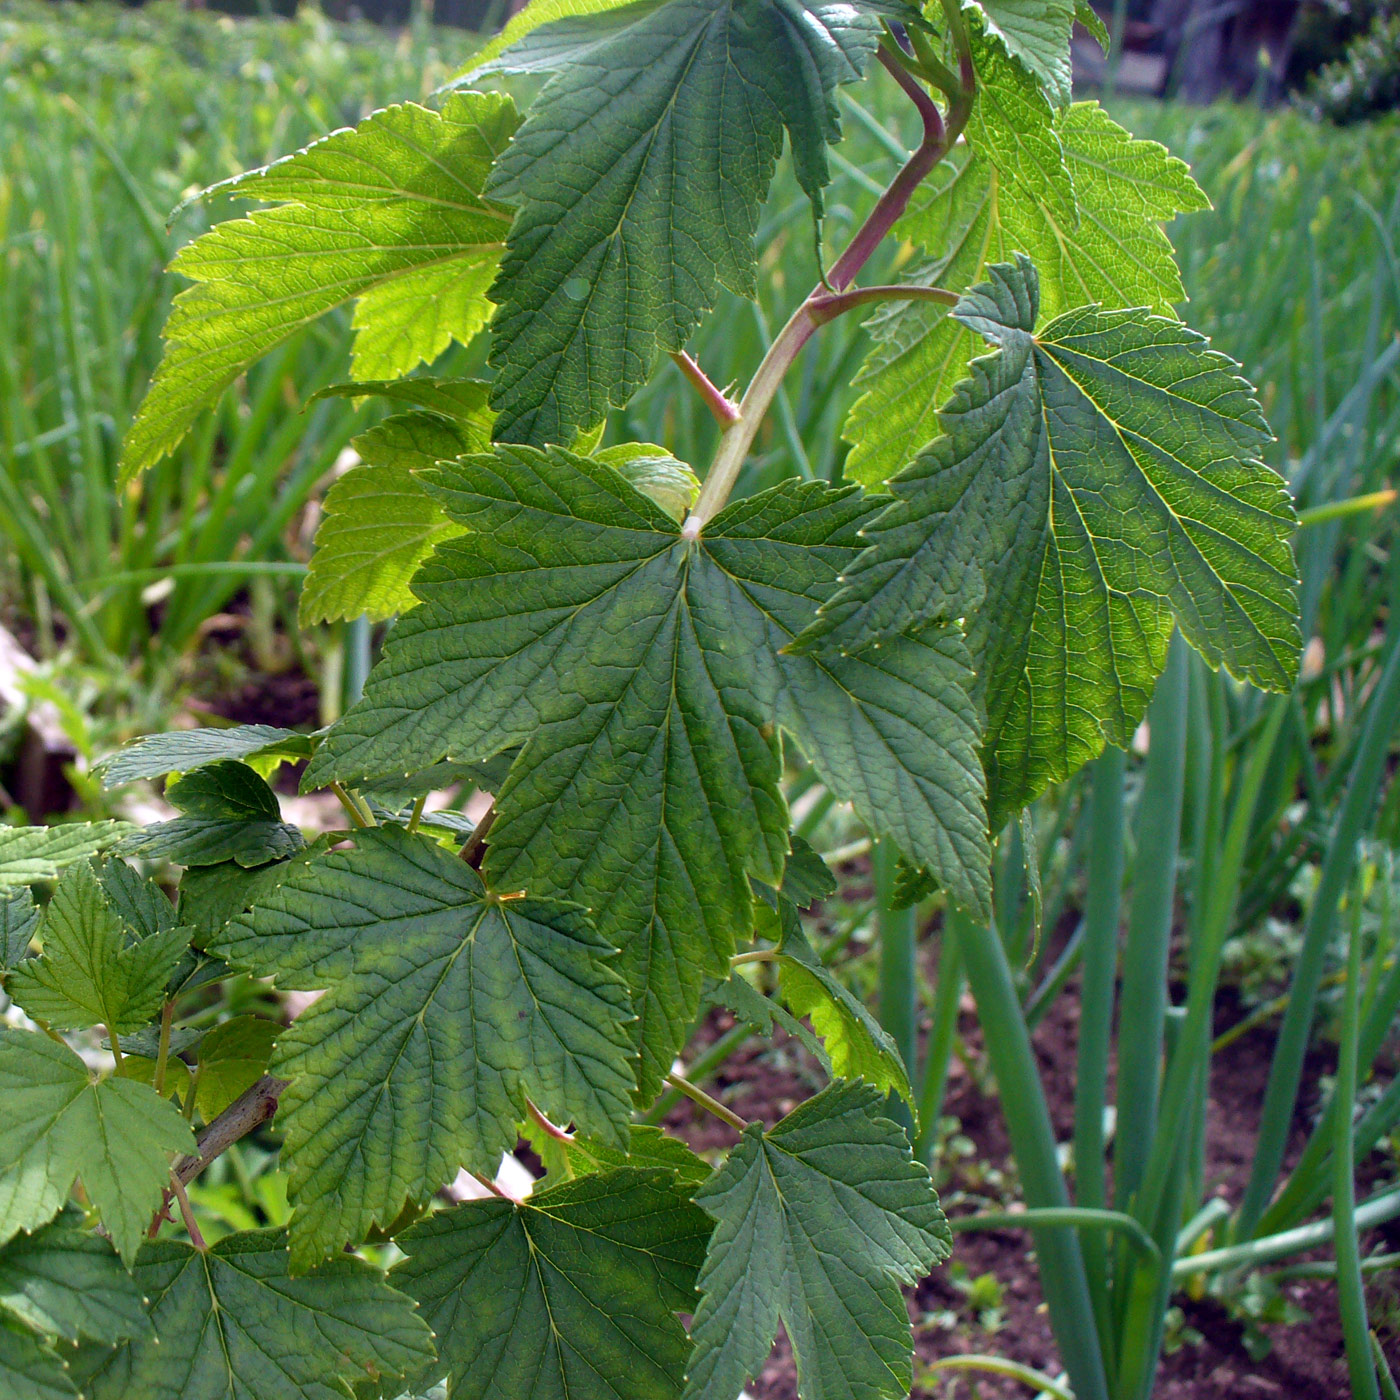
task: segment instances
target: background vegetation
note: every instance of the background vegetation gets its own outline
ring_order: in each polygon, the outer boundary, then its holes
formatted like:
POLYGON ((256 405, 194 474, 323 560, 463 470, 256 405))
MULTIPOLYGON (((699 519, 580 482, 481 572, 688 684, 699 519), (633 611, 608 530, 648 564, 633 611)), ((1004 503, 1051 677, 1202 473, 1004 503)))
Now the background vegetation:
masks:
MULTIPOLYGON (((945 918, 938 902, 901 912, 890 897, 890 863, 805 772, 790 774, 802 828, 847 877, 815 928, 824 953, 877 1007, 918 1075, 920 1141, 975 1232, 1009 1206, 1032 1208, 1044 1281, 1062 1356, 1078 1329, 1096 1328, 1127 1367, 1154 1354, 1175 1297, 1213 1295, 1249 1328, 1285 1316, 1282 1269, 1331 1271, 1357 1395, 1378 1393, 1358 1359, 1386 1329, 1377 1282, 1394 1261, 1379 1225, 1400 1213, 1400 1095, 1392 1038, 1400 994, 1400 785, 1393 778, 1400 709, 1400 570, 1392 487, 1400 460, 1400 128, 1395 119, 1322 129, 1300 111, 1114 104, 1118 117, 1188 159, 1216 207, 1174 228, 1194 323, 1246 366, 1278 437, 1271 451, 1306 513, 1300 546, 1307 659, 1295 693, 1274 701, 1211 674, 1182 648, 1160 686, 1140 753, 1108 757, 1048 798, 1000 841, 997 928, 977 930, 945 918), (1213 1065, 1246 1035, 1261 1037, 1269 1072, 1248 1155, 1228 1181, 1214 1172, 1206 1107, 1213 1065), (946 1096, 960 1060, 999 1082, 1016 1168, 1009 1176, 969 1163, 946 1096), (1072 1003, 1079 1032, 1055 1040, 1079 1085, 1066 1126, 1034 1050, 1072 1003), (1075 1179, 1074 1161, 1097 1160, 1110 1139, 1114 1180, 1075 1179)), ((10 679, 0 772, 17 823, 104 804, 84 772, 93 755, 180 712, 311 723, 334 715, 363 675, 374 639, 364 626, 299 634, 294 607, 322 488, 375 409, 310 394, 345 375, 344 323, 330 319, 253 370, 176 453, 128 492, 114 486, 118 443, 153 369, 174 280, 160 272, 172 251, 228 208, 177 205, 197 188, 283 153, 390 100, 425 97, 466 56, 467 36, 415 25, 397 35, 320 19, 234 21, 156 4, 140 11, 22 3, 0 15, 0 621, 38 662, 10 679), (62 796, 23 784, 15 758, 26 721, 47 705, 75 755, 62 796)), ((740 492, 792 475, 835 478, 845 455, 839 432, 866 343, 858 327, 837 322, 806 353, 767 426, 740 492)), ((717 382, 741 379, 816 273, 806 200, 784 175, 759 234, 765 270, 759 303, 726 302, 701 330, 693 350, 717 382)), ((826 242, 836 246, 904 154, 880 129, 903 118, 877 81, 842 101, 852 141, 837 151, 826 242)), ((618 414, 611 431, 704 463, 716 428, 674 370, 618 414)), ((200 1210, 231 1225, 278 1217, 282 1207, 253 1145, 228 1156, 197 1193, 200 1210)), ((710 1023, 696 1044, 690 1076, 743 1092, 727 1056, 739 1042, 710 1023)), ((241 985, 210 1007, 214 1018, 245 1007, 259 990, 241 985)), ((979 1317, 1001 1305, 986 1286, 970 1305, 979 1317)), ((457 352, 455 369, 479 367, 479 352, 457 352)), ((931 1388, 964 1370, 930 1371, 931 1388)))

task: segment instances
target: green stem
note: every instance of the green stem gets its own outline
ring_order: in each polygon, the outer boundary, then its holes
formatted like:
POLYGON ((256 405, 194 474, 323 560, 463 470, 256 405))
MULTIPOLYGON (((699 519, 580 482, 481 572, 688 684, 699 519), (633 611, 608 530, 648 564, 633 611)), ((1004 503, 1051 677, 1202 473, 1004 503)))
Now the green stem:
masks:
MULTIPOLYGON (((1083 965, 1074 1112, 1075 1197, 1081 1208, 1098 1209, 1105 1207, 1105 1145, 1104 1124, 1118 955, 1118 934, 1123 873, 1123 796, 1126 756, 1123 750, 1110 746, 1094 764, 1089 817, 1091 828, 1087 894, 1083 919, 1083 965)), ((1083 1242, 1086 1272, 1104 1356, 1114 1365, 1114 1340, 1107 1252, 1103 1238, 1089 1235, 1083 1242)))
POLYGON ((942 1112, 952 1054, 956 1042, 958 1020, 964 976, 955 923, 946 919, 941 933, 939 962, 934 997, 933 1013, 921 1086, 917 1136, 914 1146, 916 1160, 928 1163, 937 1145, 939 1119, 942 1112))
MULTIPOLYGON (((913 908, 894 909, 892 900, 898 862, 898 852, 889 840, 879 840, 875 846, 873 866, 878 906, 877 921, 880 953, 879 1018, 912 1076, 917 1060, 917 1027, 918 981, 916 958, 915 912, 913 908)), ((909 1130, 913 1128, 907 1104, 892 1102, 892 1107, 909 1130)))
MULTIPOLYGON (((959 912, 949 916, 959 921, 957 935, 982 1027, 1027 1205, 1033 1209, 1070 1207, 1069 1197, 1058 1163, 1055 1137, 1005 949, 995 928, 979 928, 959 912)), ((1048 1229, 1037 1234, 1040 1277, 1055 1336, 1077 1400, 1107 1400, 1108 1388, 1079 1241, 1072 1229, 1048 1229)))
POLYGON ((919 146, 892 181, 827 276, 796 309, 769 348, 740 401, 737 418, 726 427, 694 507, 683 528, 684 538, 698 539, 703 527, 727 502, 762 421, 792 363, 819 326, 812 305, 834 293, 844 293, 905 210, 916 188, 943 158, 960 133, 971 111, 971 83, 965 79, 965 97, 950 106, 947 122, 931 99, 899 62, 882 48, 879 59, 915 104, 924 120, 924 135, 919 146))
POLYGON ((153 1077, 153 1087, 157 1095, 163 1096, 172 1033, 174 1004, 173 1000, 166 1000, 162 1009, 157 1056, 153 1077))
POLYGON ((734 1113, 723 1104, 683 1077, 673 1072, 666 1075, 666 1082, 711 1114, 741 1133, 749 1126, 746 1121, 734 1113))
POLYGON ((1372 1361, 1356 1219, 1351 1108, 1356 1094, 1359 1023, 1359 986, 1361 975, 1361 891, 1355 890, 1348 948, 1342 1031, 1334 1096, 1339 1109, 1335 1115, 1335 1146, 1333 1156, 1332 1215, 1334 1225, 1338 1297, 1353 1400, 1380 1400, 1376 1372, 1372 1361))
POLYGON ((1251 1174, 1239 1211, 1237 1233, 1244 1238, 1254 1231, 1267 1206, 1281 1168, 1329 945, 1332 941, 1335 913, 1354 869, 1360 843, 1386 771, 1391 738, 1400 719, 1400 643, 1392 640, 1388 659, 1368 703, 1365 724, 1304 929, 1303 940, 1266 1087, 1260 1133, 1251 1174))

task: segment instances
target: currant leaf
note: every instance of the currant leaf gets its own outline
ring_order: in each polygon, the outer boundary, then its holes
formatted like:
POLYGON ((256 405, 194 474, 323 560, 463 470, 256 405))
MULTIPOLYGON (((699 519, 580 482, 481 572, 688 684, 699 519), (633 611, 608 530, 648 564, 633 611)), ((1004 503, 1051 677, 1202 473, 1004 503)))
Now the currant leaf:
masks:
POLYGON ((1055 103, 1063 105, 1070 101, 1072 80, 1070 41, 1076 13, 1075 0, 978 0, 973 4, 965 1, 966 7, 985 15, 987 32, 999 40, 1008 54, 1037 79, 1055 103))
POLYGON ((871 659, 784 657, 779 651, 806 625, 862 545, 860 526, 878 509, 848 489, 790 482, 727 508, 695 543, 682 537, 676 522, 604 464, 557 449, 499 448, 496 455, 441 466, 433 480, 446 511, 469 532, 443 544, 414 580, 420 605, 400 620, 359 704, 334 728, 307 774, 309 783, 489 756, 524 743, 501 790, 485 868, 494 888, 576 899, 592 908, 602 934, 622 949, 618 968, 634 993, 643 1096, 659 1087, 698 1007, 705 976, 725 976, 737 933, 754 927, 750 876, 778 885, 788 842, 774 726, 789 727, 830 785, 976 908, 985 908, 987 854, 974 706, 948 698, 970 676, 950 637, 902 640, 871 659), (565 799, 574 815, 568 823, 549 819, 565 799))
POLYGON ((50 1342, 0 1317, 0 1394, 31 1400, 74 1400, 77 1391, 63 1363, 50 1342))
POLYGON ((491 417, 483 408, 475 419, 453 420, 429 413, 397 414, 354 440, 362 461, 336 480, 325 496, 324 511, 298 610, 301 625, 366 616, 378 622, 408 609, 416 602, 409 589, 409 579, 438 542, 461 532, 461 527, 448 519, 416 474, 439 460, 489 448, 491 417))
POLYGON ((670 0, 537 27, 499 58, 497 67, 557 68, 491 176, 489 192, 519 206, 491 298, 501 305, 492 323, 498 441, 566 444, 576 430, 597 424, 646 380, 662 352, 681 350, 720 287, 753 296, 757 217, 787 130, 800 183, 818 207, 828 174, 825 145, 840 138, 834 89, 859 78, 878 44, 882 12, 917 21, 917 10, 896 0, 670 0))
POLYGON ((846 573, 847 582, 803 640, 840 650, 863 648, 946 615, 966 616, 988 719, 984 756, 993 792, 993 825, 1112 743, 1127 747, 1146 707, 1174 623, 1210 663, 1264 688, 1286 689, 1295 673, 1299 646, 1291 537, 1296 520, 1283 480, 1255 456, 1268 439, 1268 428, 1235 365, 1179 322, 1141 310, 1080 309, 1058 317, 1037 334, 1037 273, 1021 256, 959 301, 954 318, 994 345, 940 416, 943 434, 891 483, 898 501, 866 530, 871 546, 846 573))
POLYGON ((264 725, 243 725, 225 729, 209 728, 148 735, 137 739, 95 764, 94 771, 108 790, 140 779, 161 777, 171 773, 187 773, 208 764, 223 761, 252 762, 282 758, 307 758, 313 749, 310 737, 291 730, 264 725))
POLYGON ((0 1312, 40 1333, 77 1342, 81 1337, 114 1345, 125 1338, 148 1334, 150 1327, 141 1292, 107 1241, 75 1226, 72 1220, 62 1218, 30 1234, 20 1233, 0 1249, 0 1312))
POLYGON ((0 827, 0 892, 44 880, 55 880, 63 869, 111 847, 134 829, 129 822, 112 820, 93 823, 75 823, 52 826, 0 827))
POLYGON ((123 446, 123 474, 130 479, 173 449, 205 407, 242 371, 302 326, 347 300, 356 299, 353 375, 370 381, 398 375, 441 353, 453 338, 467 340, 484 325, 490 308, 485 300, 510 220, 510 212, 482 194, 487 172, 514 132, 517 119, 512 101, 498 94, 464 93, 450 98, 440 113, 411 104, 389 107, 280 161, 215 187, 219 193, 277 205, 219 225, 180 252, 171 267, 196 283, 177 296, 165 331, 166 353, 123 446))
POLYGON ((695 1349, 688 1371, 686 1400, 739 1393, 766 1360, 781 1321, 797 1360, 798 1391, 804 1400, 904 1398, 911 1384, 912 1337, 900 1283, 912 1284, 950 1253, 951 1237, 926 1170, 913 1160, 905 1133, 882 1114, 883 1095, 868 1085, 836 1082, 767 1131, 753 1124, 696 1200, 717 1222, 700 1276, 701 1299, 691 1328, 695 1349))
POLYGON ((0 1026, 0 1242, 47 1222, 60 1210, 78 1176, 125 1263, 133 1261, 169 1177, 169 1153, 195 1151, 194 1135, 178 1111, 144 1084, 113 1077, 94 1082, 80 1057, 69 1048, 36 1033, 0 1026))
POLYGON ((10 997, 31 1016, 60 1031, 104 1025, 113 1034, 134 1031, 147 1024, 161 1009, 169 976, 188 948, 189 929, 170 926, 146 938, 132 939, 122 918, 112 909, 92 864, 84 861, 65 872, 39 923, 42 956, 22 961, 7 980, 10 997))
POLYGON ((651 1400, 679 1395, 689 1346, 676 1313, 694 1308, 696 1275, 711 1225, 665 1171, 621 1169, 575 1179, 536 1193, 524 1204, 494 1199, 458 1205, 413 1226, 397 1240, 408 1256, 389 1277, 416 1301, 440 1343, 439 1373, 448 1375, 451 1400, 528 1395, 534 1400, 651 1400))
POLYGON ((7 892, 0 889, 0 974, 11 969, 27 956, 39 922, 39 911, 28 888, 22 887, 7 892))
POLYGON ((361 1385, 372 1395, 400 1393, 393 1381, 428 1366, 433 1355, 430 1334, 408 1298, 387 1284, 381 1272, 358 1258, 340 1255, 309 1274, 293 1277, 282 1232, 264 1229, 227 1235, 202 1252, 179 1241, 157 1241, 144 1245, 134 1268, 135 1281, 149 1300, 153 1334, 135 1338, 107 1354, 84 1348, 74 1365, 88 1400, 303 1400, 345 1400, 361 1385))
POLYGON ((356 845, 294 869, 249 915, 229 925, 211 948, 232 964, 275 977, 282 988, 326 991, 278 1040, 271 1072, 291 1081, 278 1106, 292 1201, 291 1250, 296 1268, 308 1266, 395 1219, 408 1201, 424 1202, 463 1167, 494 1176, 502 1153, 514 1147, 527 1093, 550 1117, 620 1141, 630 1112, 631 1070, 625 987, 609 964, 612 952, 574 907, 530 899, 501 901, 486 892, 474 870, 430 839, 384 826, 356 834, 356 845))
MULTIPOLYGON (((963 293, 983 277, 989 263, 1010 261, 1017 251, 1031 255, 1041 276, 1041 315, 1048 318, 1080 305, 1145 306, 1167 315, 1186 295, 1162 222, 1209 205, 1185 164, 1154 142, 1134 139, 1094 102, 1075 104, 1050 117, 1042 111, 1034 118, 1043 126, 1052 121, 1072 183, 1078 223, 1070 227, 1058 200, 1050 199, 1025 175, 1016 143, 999 132, 997 113, 985 111, 979 102, 968 130, 968 144, 955 151, 917 195, 899 229, 902 237, 938 253, 911 272, 910 281, 963 293)), ((865 392, 852 408, 845 432, 854 445, 845 467, 850 478, 870 484, 887 479, 938 434, 937 415, 981 343, 941 306, 909 303, 895 307, 870 322, 877 343, 857 377, 865 392)))

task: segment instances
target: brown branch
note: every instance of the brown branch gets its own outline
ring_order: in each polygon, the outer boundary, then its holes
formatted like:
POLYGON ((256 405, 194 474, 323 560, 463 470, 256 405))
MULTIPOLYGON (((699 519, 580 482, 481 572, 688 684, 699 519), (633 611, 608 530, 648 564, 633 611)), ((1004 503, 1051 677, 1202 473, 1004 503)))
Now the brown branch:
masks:
POLYGON ((725 428, 739 418, 739 407, 723 393, 708 377, 698 363, 687 351, 671 352, 671 357, 686 378, 697 391, 717 421, 725 428))

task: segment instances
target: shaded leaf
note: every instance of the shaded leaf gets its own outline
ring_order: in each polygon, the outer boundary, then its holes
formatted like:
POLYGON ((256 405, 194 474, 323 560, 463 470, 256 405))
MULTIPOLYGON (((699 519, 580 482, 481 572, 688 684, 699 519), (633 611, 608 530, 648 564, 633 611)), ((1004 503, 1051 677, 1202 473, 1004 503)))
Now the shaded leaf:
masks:
POLYGON ((277 1109, 294 1205, 290 1247, 300 1268, 394 1220, 407 1201, 424 1201, 463 1166, 493 1176, 503 1152, 514 1147, 527 1093, 555 1121, 572 1121, 599 1135, 621 1136, 631 1108, 625 988, 607 963, 612 951, 573 907, 528 898, 503 902, 487 894, 474 870, 429 839, 384 827, 357 833, 355 850, 338 850, 295 870, 245 918, 231 924, 212 947, 233 964, 276 977, 280 988, 326 991, 279 1039, 271 1072, 291 1081, 277 1109))
POLYGON ((687 1397, 737 1395, 766 1360, 781 1321, 796 1355, 799 1393, 807 1400, 836 1400, 840 1397, 904 1397, 910 1388, 912 1339, 900 1283, 913 1284, 950 1252, 951 1237, 926 1170, 914 1162, 904 1132, 882 1115, 883 1095, 867 1085, 839 1083, 809 1100, 767 1132, 753 1124, 696 1200, 717 1222, 700 1276, 701 1299, 691 1329, 695 1345, 685 1393, 687 1397))
POLYGON ((470 532, 441 545, 413 584, 421 603, 399 622, 359 704, 335 727, 308 773, 308 781, 485 757, 524 743, 498 798, 485 869, 494 887, 576 899, 592 908, 602 934, 621 948, 619 969, 634 992, 643 1097, 654 1094, 697 1012, 705 975, 726 976, 736 934, 753 929, 751 875, 773 886, 781 882, 788 830, 778 779, 775 723, 790 729, 830 786, 922 863, 936 865, 959 895, 978 908, 985 902, 987 858, 974 709, 949 700, 968 672, 952 635, 889 646, 874 661, 781 656, 862 546, 859 529, 877 508, 848 489, 790 482, 726 508, 695 543, 682 538, 675 522, 603 464, 556 449, 504 448, 439 469, 434 479, 446 510, 470 532), (550 820, 555 804, 568 800, 571 821, 550 820))
POLYGON ((501 306, 492 323, 498 441, 567 443, 576 429, 593 426, 644 382, 662 353, 681 349, 722 285, 746 296, 754 293, 756 219, 787 130, 799 181, 817 206, 829 177, 824 146, 840 137, 834 89, 859 78, 879 42, 879 12, 917 19, 917 11, 894 0, 827 3, 822 0, 671 0, 582 19, 564 19, 532 30, 498 59, 502 69, 555 69, 489 181, 491 192, 520 206, 491 296, 501 306))
POLYGON ((206 1122, 211 1121, 255 1082, 267 1069, 275 1041, 282 1028, 277 1022, 254 1016, 237 1016, 221 1022, 204 1035, 199 1044, 195 1090, 197 1109, 206 1122))
POLYGON ((693 1308, 695 1278, 709 1232, 709 1222, 678 1188, 670 1172, 624 1169, 583 1177, 536 1193, 523 1205, 500 1200, 474 1201, 440 1212, 413 1226, 397 1240, 409 1257, 390 1274, 393 1282, 414 1298, 440 1342, 438 1373, 447 1372, 452 1400, 528 1395, 533 1400, 649 1400, 678 1395, 689 1346, 676 1312, 693 1308))
POLYGON ((28 889, 22 887, 6 892, 0 890, 0 972, 9 970, 26 957, 39 922, 39 912, 28 889))
POLYGON ((387 1285, 381 1272, 358 1258, 341 1255, 311 1273, 293 1278, 282 1231, 264 1230, 225 1235, 202 1254, 184 1242, 158 1241, 144 1245, 135 1267, 136 1282, 149 1299, 154 1335, 135 1339, 106 1354, 82 1353, 76 1366, 90 1400, 344 1400, 355 1384, 370 1384, 372 1394, 399 1394, 395 1379, 426 1366, 433 1354, 429 1332, 406 1297, 387 1285))
POLYGON ((0 1310, 39 1332, 76 1342, 81 1337, 112 1344, 126 1338, 148 1334, 150 1327, 141 1292, 108 1242, 62 1218, 29 1234, 19 1234, 0 1249, 0 1310))

